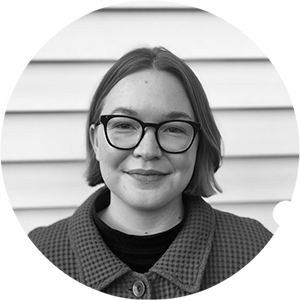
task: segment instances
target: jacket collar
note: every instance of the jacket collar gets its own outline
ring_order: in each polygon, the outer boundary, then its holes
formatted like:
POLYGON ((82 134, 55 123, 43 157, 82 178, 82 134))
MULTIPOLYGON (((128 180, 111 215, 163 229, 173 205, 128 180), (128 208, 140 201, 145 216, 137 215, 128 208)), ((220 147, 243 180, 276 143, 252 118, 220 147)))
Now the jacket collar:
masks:
POLYGON ((185 196, 184 199, 186 212, 186 219, 181 231, 169 248, 157 263, 149 270, 159 274, 177 285, 182 289, 190 293, 199 292, 201 287, 201 281, 203 277, 208 258, 212 244, 215 226, 214 210, 202 198, 185 196))
MULTIPOLYGON (((190 293, 194 293, 200 291, 201 282, 212 244, 215 225, 214 212, 210 205, 200 198, 184 196, 186 219, 183 228, 169 248, 149 271, 156 273, 175 284, 180 288, 190 293)), ((93 205, 97 198, 101 197, 101 203, 109 202, 109 191, 105 188, 97 191, 93 194, 81 205, 70 219, 69 224, 69 234, 72 248, 75 254, 79 272, 79 281, 86 285, 99 290, 103 289, 119 277, 132 270, 116 257, 109 249, 103 241, 93 220, 93 205)))

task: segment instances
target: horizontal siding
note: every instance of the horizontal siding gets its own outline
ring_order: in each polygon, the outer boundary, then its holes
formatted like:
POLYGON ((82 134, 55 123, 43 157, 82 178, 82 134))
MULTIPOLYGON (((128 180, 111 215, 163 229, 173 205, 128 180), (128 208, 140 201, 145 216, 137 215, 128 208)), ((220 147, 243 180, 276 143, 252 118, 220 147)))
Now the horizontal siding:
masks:
POLYGON ((135 8, 161 8, 159 9, 169 8, 173 9, 180 8, 214 8, 218 9, 227 8, 300 8, 299 1, 295 0, 251 0, 242 1, 234 0, 188 0, 184 1, 180 0, 149 0, 145 1, 135 0, 128 0, 124 1, 116 0, 84 0, 86 1, 78 0, 63 0, 65 1, 57 0, 26 0, 26 2, 22 0, 1 0, 0 4, 0 8, 15 8, 19 9, 26 8, 49 8, 72 9, 99 8, 103 9, 110 8, 118 9, 135 8))
MULTIPOLYGON (((87 113, 55 113, 43 114, 30 113, 26 114, 7 114, 4 121, 2 137, 2 161, 65 160, 80 160, 85 159, 85 130, 87 113)), ((297 126, 294 112, 291 108, 286 110, 223 110, 215 111, 214 114, 216 121, 224 140, 226 156, 234 156, 289 155, 296 155, 298 152, 298 139, 297 126)))
POLYGON ((293 110, 241 110, 239 111, 233 110, 227 111, 218 111, 214 112, 215 119, 224 141, 225 147, 225 156, 259 156, 288 155, 297 155, 299 150, 299 143, 297 125, 295 114, 293 110))
MULTIPOLYGON (((96 188, 88 187, 84 175, 86 166, 84 162, 51 162, 43 163, 2 164, 5 184, 11 202, 14 208, 22 209, 37 208, 62 208, 79 206, 96 188)), ((221 169, 217 172, 216 177, 224 193, 215 195, 206 200, 211 203, 256 203, 260 201, 269 202, 285 200, 291 199, 295 183, 297 173, 298 157, 278 157, 276 158, 225 158, 221 169)))
POLYGON ((266 202, 278 201, 291 199, 295 186, 298 168, 298 157, 254 157, 246 158, 225 158, 221 167, 216 174, 216 178, 221 187, 223 192, 215 195, 208 199, 209 202, 213 203, 238 203, 236 202, 252 203, 261 201, 266 202))
POLYGON ((87 111, 94 91, 107 70, 112 66, 113 63, 105 62, 99 63, 32 63, 28 65, 13 92, 7 110, 11 112, 42 111, 87 111))
POLYGON ((85 133, 86 113, 62 113, 52 114, 10 114, 5 117, 2 136, 2 161, 15 161, 68 160, 76 160, 85 158, 85 133))
POLYGON ((4 180, 7 191, 10 197, 10 200, 14 208, 40 208, 44 207, 58 208, 75 207, 80 205, 95 189, 88 186, 85 179, 84 175, 86 167, 84 162, 63 162, 43 163, 2 164, 3 173, 5 174, 4 180))
MULTIPOLYGON (((109 68, 112 66, 112 62, 78 63, 30 63, 22 75, 13 93, 10 101, 7 110, 11 112, 46 111, 84 111, 88 110, 93 93, 101 79, 109 68)), ((200 61, 187 61, 203 84, 209 99, 212 108, 283 108, 292 106, 290 99, 280 77, 273 66, 269 61, 210 61, 206 62, 200 61)))
POLYGON ((236 28, 219 18, 199 10, 188 11, 184 10, 137 10, 118 11, 102 10, 87 15, 68 26, 58 33, 35 55, 34 60, 113 60, 119 57, 134 47, 149 46, 163 46, 169 49, 182 58, 198 59, 265 58, 264 53, 249 39, 236 28))

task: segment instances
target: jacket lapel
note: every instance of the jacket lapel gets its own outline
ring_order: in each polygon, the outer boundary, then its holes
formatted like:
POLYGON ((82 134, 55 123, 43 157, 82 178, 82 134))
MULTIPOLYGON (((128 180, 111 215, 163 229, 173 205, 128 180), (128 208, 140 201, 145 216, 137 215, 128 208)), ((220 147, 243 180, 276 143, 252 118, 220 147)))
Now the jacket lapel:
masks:
POLYGON ((186 215, 187 214, 185 223, 181 231, 169 248, 161 258, 150 270, 164 277, 175 284, 182 289, 189 293, 199 292, 201 288, 201 283, 204 273, 205 267, 207 263, 214 236, 215 223, 214 210, 203 199, 194 197, 187 197, 186 195, 185 200, 186 215))
POLYGON ((70 219, 69 226, 69 234, 73 251, 75 255, 80 277, 80 282, 95 289, 100 290, 104 288, 117 278, 130 271, 130 268, 117 258, 109 249, 103 241, 94 223, 92 213, 94 201, 100 196, 104 205, 107 200, 107 196, 109 202, 109 192, 105 189, 100 189, 90 196, 88 200, 81 205, 70 219))

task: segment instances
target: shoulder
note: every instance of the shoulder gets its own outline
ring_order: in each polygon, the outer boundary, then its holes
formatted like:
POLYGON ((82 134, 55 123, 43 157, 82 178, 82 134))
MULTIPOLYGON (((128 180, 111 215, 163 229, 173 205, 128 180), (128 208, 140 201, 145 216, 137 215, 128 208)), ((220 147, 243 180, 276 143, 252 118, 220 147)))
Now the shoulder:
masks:
POLYGON ((65 240, 67 238, 68 234, 68 226, 69 218, 67 218, 59 221, 49 226, 41 227, 39 227, 31 231, 28 235, 28 236, 38 249, 43 253, 49 251, 48 246, 51 244, 58 244, 65 240))
POLYGON ((282 257, 282 253, 285 252, 285 247, 281 238, 272 233, 259 222, 253 219, 241 217, 225 212, 214 210, 215 214, 215 230, 214 239, 211 256, 215 266, 218 263, 220 267, 226 269, 226 275, 230 274, 233 276, 238 275, 237 281, 241 280, 254 285, 250 289, 254 287, 256 278, 261 278, 266 285, 271 289, 271 285, 275 282, 278 270, 278 264, 282 257))
POLYGON ((215 243, 223 246, 221 247, 232 247, 232 245, 242 247, 246 247, 247 252, 255 254, 261 250, 265 246, 272 236, 272 233, 268 230, 258 221, 250 218, 237 216, 231 213, 221 211, 214 209, 215 219, 215 243))
POLYGON ((30 232, 24 242, 12 252, 9 262, 7 274, 7 279, 14 288, 19 293, 27 299, 25 296, 30 297, 33 287, 37 288, 45 282, 49 285, 58 278, 56 274, 64 274, 68 270, 74 268, 75 264, 75 260, 72 252, 68 235, 68 219, 64 219, 47 227, 40 227, 30 232))
POLYGON ((39 227, 31 231, 28 235, 31 240, 36 246, 43 254, 51 256, 51 247, 70 247, 70 228, 75 225, 80 229, 87 227, 87 222, 90 221, 93 209, 94 202, 97 197, 102 197, 106 190, 102 188, 95 192, 78 207, 73 215, 67 218, 60 220, 56 222, 51 225, 44 227, 39 227))
POLYGON ((51 292, 56 291, 60 295, 64 293, 65 287, 76 282, 80 286, 78 271, 78 251, 84 249, 87 253, 89 250, 89 243, 92 238, 92 234, 96 235, 92 215, 92 211, 94 202, 97 197, 103 195, 100 190, 90 196, 75 212, 71 217, 59 221, 47 227, 40 227, 30 232, 22 244, 13 251, 9 260, 8 266, 5 277, 5 286, 7 290, 17 294, 16 298, 25 299, 45 299, 40 295, 52 295, 51 299, 63 299, 62 296, 54 296, 51 292))
POLYGON ((248 295, 268 295, 273 299, 297 299, 293 297, 300 294, 299 285, 296 274, 288 256, 287 255, 284 243, 281 238, 272 233, 259 222, 253 219, 241 217, 225 212, 214 210, 215 218, 215 229, 214 240, 211 253, 209 272, 214 278, 219 277, 220 281, 224 283, 228 286, 232 286, 232 280, 238 283, 248 295))
POLYGON ((68 235, 68 223, 70 218, 65 218, 67 219, 60 220, 48 226, 40 227, 36 228, 30 232, 21 246, 22 247, 30 247, 34 246, 40 249, 45 247, 46 242, 48 246, 54 244, 56 240, 66 236, 68 235))

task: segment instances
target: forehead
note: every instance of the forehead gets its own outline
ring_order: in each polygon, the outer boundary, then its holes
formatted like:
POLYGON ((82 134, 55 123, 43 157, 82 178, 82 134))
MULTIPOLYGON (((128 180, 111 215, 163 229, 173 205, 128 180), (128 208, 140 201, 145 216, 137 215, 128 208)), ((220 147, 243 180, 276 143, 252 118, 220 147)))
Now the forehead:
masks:
POLYGON ((139 116, 149 116, 152 114, 159 116, 160 114, 165 115, 172 111, 183 112, 190 116, 191 120, 195 118, 193 112, 190 102, 180 81, 173 75, 167 72, 152 69, 138 72, 125 77, 116 84, 104 100, 102 114, 110 114, 120 107, 130 109, 136 111, 139 116))

